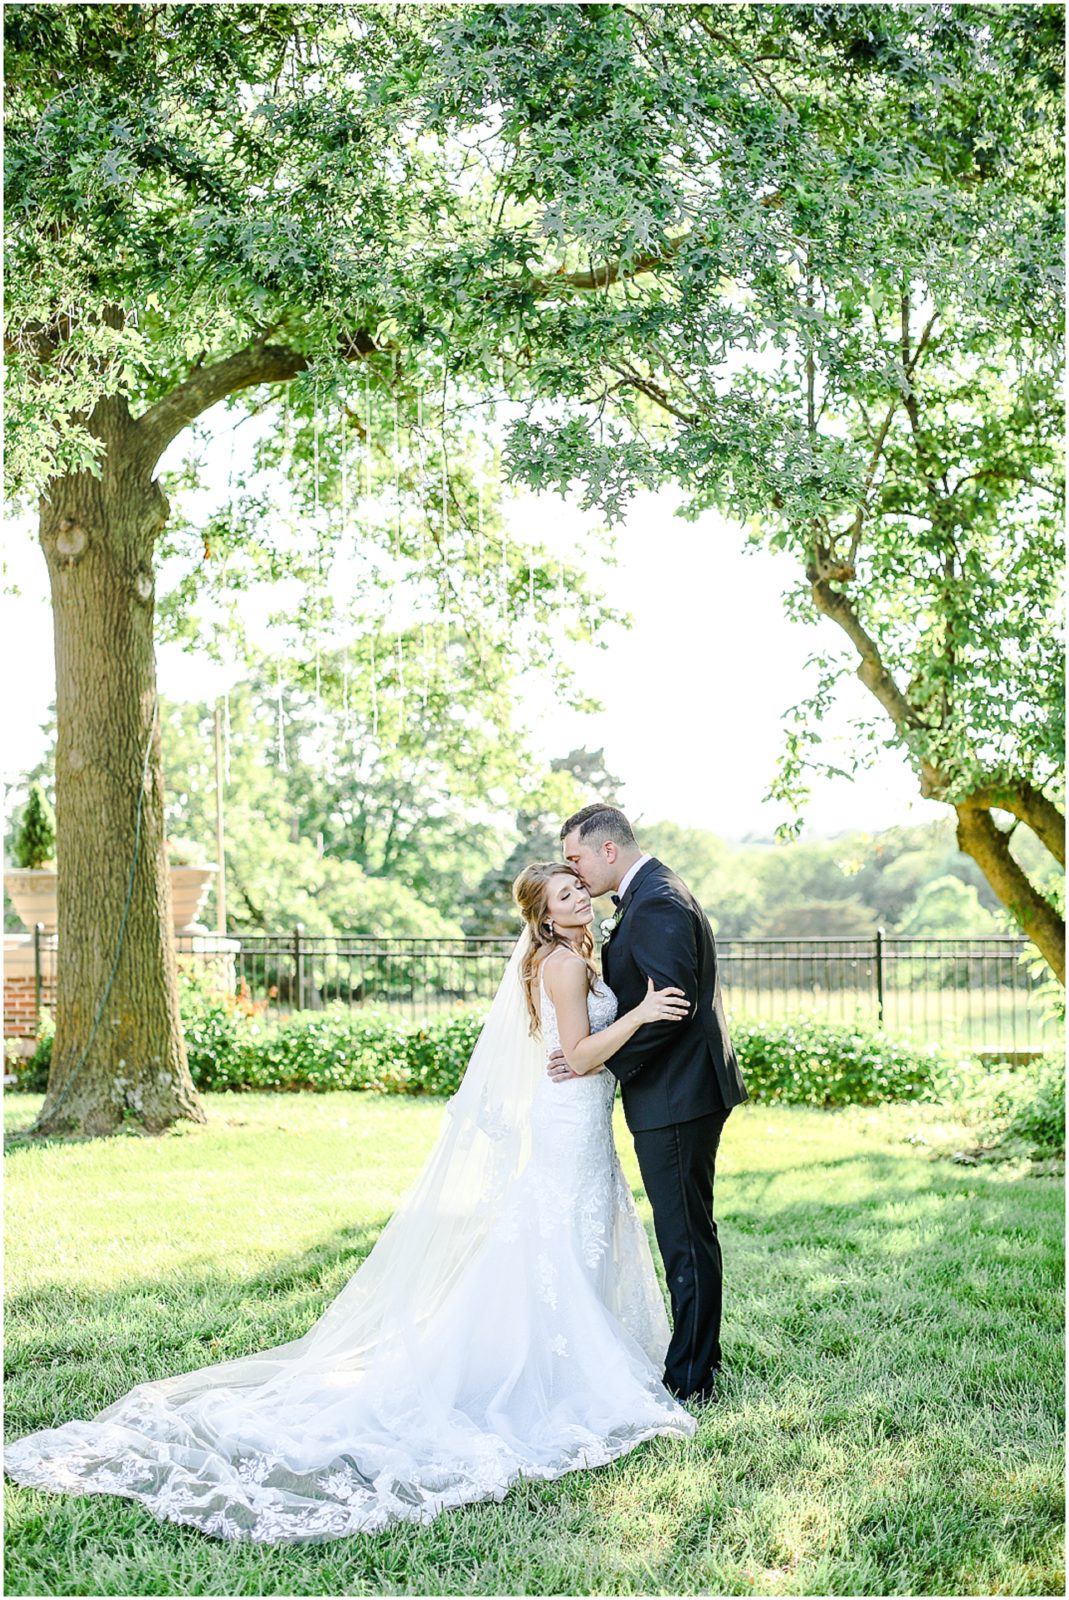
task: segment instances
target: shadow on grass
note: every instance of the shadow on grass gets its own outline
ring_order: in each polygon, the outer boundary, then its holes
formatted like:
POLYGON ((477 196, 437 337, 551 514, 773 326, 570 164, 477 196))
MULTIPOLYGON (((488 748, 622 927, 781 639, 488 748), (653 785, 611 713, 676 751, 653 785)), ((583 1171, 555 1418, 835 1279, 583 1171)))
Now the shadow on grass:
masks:
MULTIPOLYGON (((1033 1263, 1054 1288, 1059 1280, 1058 1223, 1030 1212, 1024 1227, 1019 1189, 973 1170, 942 1169, 938 1183, 917 1182, 917 1158, 883 1153, 731 1175, 731 1206, 718 1205, 729 1298, 726 1340, 735 1332, 742 1370, 768 1372, 768 1360, 754 1358, 763 1343, 759 1324, 771 1315, 772 1348, 786 1335, 826 1356, 848 1350, 852 1332, 842 1324, 882 1299, 894 1307, 894 1318, 882 1328, 884 1341, 932 1317, 932 1295, 941 1295, 948 1326, 955 1323, 954 1307, 983 1305, 985 1296, 974 1266, 976 1257, 997 1269, 1015 1266, 1024 1240, 1039 1241, 1044 1251, 1033 1263), (769 1192, 797 1169, 826 1181, 828 1198, 776 1200, 769 1192), (853 1178, 849 1199, 837 1202, 832 1196, 848 1172, 853 1178), (959 1246, 963 1234, 972 1240, 968 1260, 959 1246)), ((56 1422, 56 1415, 25 1411, 21 1378, 39 1395, 43 1369, 64 1368, 66 1394, 77 1367, 79 1400, 100 1409, 135 1384, 269 1348, 303 1335, 339 1293, 374 1245, 386 1217, 339 1229, 319 1243, 253 1274, 219 1269, 197 1274, 185 1268, 130 1280, 101 1292, 57 1282, 41 1284, 7 1301, 9 1424, 20 1432, 56 1422)), ((1023 1299, 1036 1310, 1034 1285, 1023 1299)), ((1047 1283, 1042 1283, 1038 1295, 1045 1306, 1047 1283)), ((1021 1298, 1000 1289, 999 1299, 1021 1298)))
POLYGON ((26 1413, 21 1378, 38 1394, 42 1370, 59 1366, 66 1376, 61 1387, 69 1395, 74 1374, 80 1406, 100 1410, 134 1385, 270 1348, 303 1335, 337 1296, 370 1251, 385 1224, 386 1218, 338 1230, 327 1239, 254 1274, 217 1270, 198 1274, 180 1268, 163 1276, 135 1278, 102 1292, 60 1283, 44 1283, 5 1302, 8 1436, 65 1420, 71 1412, 42 1414, 39 1406, 26 1413))

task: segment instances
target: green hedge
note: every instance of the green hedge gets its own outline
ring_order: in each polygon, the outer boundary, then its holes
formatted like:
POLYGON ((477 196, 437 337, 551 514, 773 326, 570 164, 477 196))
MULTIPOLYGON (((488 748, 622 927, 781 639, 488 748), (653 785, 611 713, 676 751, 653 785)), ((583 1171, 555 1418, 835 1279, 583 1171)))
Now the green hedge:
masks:
POLYGON ((277 1023, 238 1020, 225 1006, 209 1005, 184 1018, 189 1067, 196 1086, 203 1090, 301 1090, 366 1089, 397 1093, 452 1094, 458 1085, 480 1030, 483 1012, 463 1011, 424 1027, 380 1010, 333 1007, 318 1013, 297 1013, 277 1023))
MULTIPOLYGON (((198 1088, 205 1091, 366 1089, 400 1093, 452 1094, 458 1086, 486 1011, 466 1009, 421 1025, 379 1008, 352 1009, 339 1004, 320 1012, 296 1013, 281 1021, 268 1020, 257 1006, 209 994, 190 981, 182 982, 182 1013, 191 1075, 198 1088)), ((742 1020, 733 1024, 732 1035, 752 1100, 828 1106, 928 1097, 938 1069, 947 1071, 947 1059, 935 1046, 921 1047, 871 1029, 805 1018, 779 1023, 742 1020)), ((51 1023, 46 1017, 38 1051, 20 1075, 20 1087, 44 1091, 51 1051, 51 1023)))
MULTIPOLYGON (((376 1089, 388 1092, 450 1094, 457 1089, 486 1012, 465 1011, 420 1025, 374 1009, 352 1010, 343 1006, 312 1014, 296 1014, 277 1024, 237 1023, 224 1006, 214 1005, 186 1019, 187 1047, 193 1079, 200 1089, 376 1089)), ((869 1030, 805 1019, 783 1024, 744 1022, 731 1033, 753 1099, 825 1106, 917 1098, 930 1083, 940 1051, 919 1048, 869 1030)))
POLYGON ((731 1037, 751 1099, 767 1103, 805 1104, 826 1107, 849 1104, 870 1104, 923 1097, 945 1055, 938 1045, 921 1045, 871 1028, 803 1016, 779 1023, 745 1018, 732 1023, 731 1037))
MULTIPOLYGON (((1056 1156, 1065 1152, 1065 1067, 1057 1054, 1013 1068, 986 1064, 867 1027, 827 1022, 804 1016, 783 1023, 741 1018, 732 1025, 732 1036, 752 1101, 828 1107, 907 1100, 938 1102, 952 1108, 987 1147, 1056 1156)), ((365 1089, 393 1093, 449 1095, 457 1089, 486 1011, 463 1009, 422 1025, 380 1008, 351 1009, 337 1003, 324 1011, 297 1013, 281 1021, 268 1020, 260 1006, 239 998, 214 995, 183 975, 181 1005, 190 1069, 197 1088, 207 1091, 313 1091, 365 1089)), ((42 1093, 46 1087, 53 1028, 46 1012, 36 1055, 18 1067, 18 1087, 42 1093)))

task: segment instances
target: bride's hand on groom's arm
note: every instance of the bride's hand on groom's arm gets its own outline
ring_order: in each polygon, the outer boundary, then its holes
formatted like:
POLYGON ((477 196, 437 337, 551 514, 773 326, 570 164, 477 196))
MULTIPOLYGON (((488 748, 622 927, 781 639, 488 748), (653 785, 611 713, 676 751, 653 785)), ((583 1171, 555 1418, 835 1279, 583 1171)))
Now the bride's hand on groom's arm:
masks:
POLYGON ((689 1013, 690 1007, 683 988, 668 986, 662 989, 655 989, 653 977, 648 976, 646 994, 633 1013, 640 1027, 659 1022, 684 1020, 689 1013))

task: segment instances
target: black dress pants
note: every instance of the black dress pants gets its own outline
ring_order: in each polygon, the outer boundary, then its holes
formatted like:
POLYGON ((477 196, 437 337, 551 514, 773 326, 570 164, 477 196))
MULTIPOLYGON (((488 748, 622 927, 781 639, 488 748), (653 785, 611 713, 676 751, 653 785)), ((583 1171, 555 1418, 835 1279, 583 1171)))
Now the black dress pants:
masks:
POLYGON ((713 1190, 717 1149, 729 1110, 722 1110, 685 1122, 634 1132, 633 1137, 643 1184, 652 1209, 656 1236, 664 1266, 672 1306, 673 1332, 665 1360, 664 1384, 683 1400, 707 1387, 721 1360, 722 1259, 713 1212, 713 1190))

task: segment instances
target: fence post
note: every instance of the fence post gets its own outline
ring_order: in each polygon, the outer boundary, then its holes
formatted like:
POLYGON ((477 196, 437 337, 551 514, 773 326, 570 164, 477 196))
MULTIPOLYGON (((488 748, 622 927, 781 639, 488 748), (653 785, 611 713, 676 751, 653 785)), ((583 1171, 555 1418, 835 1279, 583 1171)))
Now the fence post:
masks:
POLYGON ((304 982, 302 942, 303 924, 297 921, 294 929, 293 944, 295 971, 296 995, 296 1009, 303 1009, 303 994, 304 982))
POLYGON ((878 926, 875 937, 875 956, 878 1014, 878 1025, 881 1029, 884 1024, 884 940, 885 930, 878 926))
POLYGON ((41 936, 44 931, 43 923, 37 921, 34 926, 33 944, 34 948, 34 983, 35 1005, 35 1019, 38 1025, 40 1021, 41 1005, 42 973, 41 966, 41 936))

